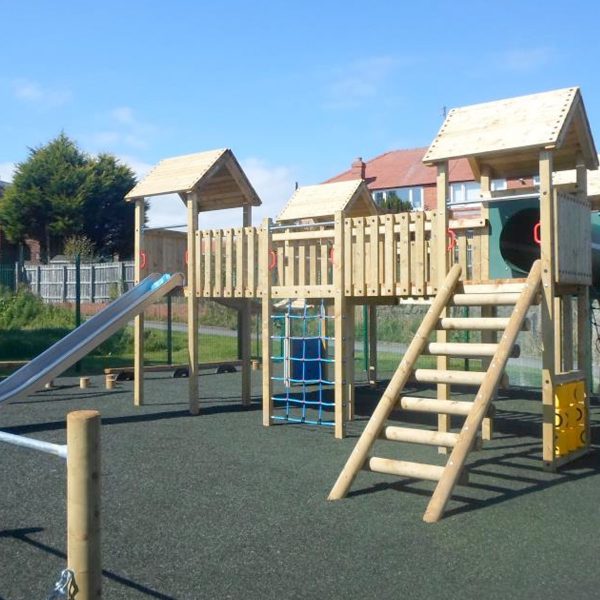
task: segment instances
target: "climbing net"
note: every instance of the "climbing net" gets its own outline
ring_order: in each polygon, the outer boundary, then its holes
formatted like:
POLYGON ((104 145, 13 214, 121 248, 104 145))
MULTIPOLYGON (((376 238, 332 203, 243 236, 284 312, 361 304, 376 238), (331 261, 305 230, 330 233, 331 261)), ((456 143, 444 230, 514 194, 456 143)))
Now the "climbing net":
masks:
POLYGON ((327 335, 332 326, 327 327, 333 318, 327 315, 326 307, 323 301, 317 306, 312 306, 305 302, 298 309, 292 301, 288 301, 283 313, 272 315, 274 336, 272 336, 274 350, 279 344, 279 353, 271 356, 276 373, 272 378, 284 392, 272 395, 275 412, 274 420, 315 425, 333 426, 335 421, 327 416, 334 410, 334 402, 330 390, 335 381, 327 375, 334 369, 327 367, 335 362, 335 357, 328 349, 333 346, 334 337, 327 335))

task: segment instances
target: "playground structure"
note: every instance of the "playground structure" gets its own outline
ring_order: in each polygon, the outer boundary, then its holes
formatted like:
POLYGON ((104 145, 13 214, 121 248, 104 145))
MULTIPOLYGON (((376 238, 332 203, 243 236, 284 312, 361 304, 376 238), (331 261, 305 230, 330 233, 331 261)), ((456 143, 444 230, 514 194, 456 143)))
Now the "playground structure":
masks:
MULTIPOLYGON (((592 274, 590 203, 587 192, 587 172, 598 168, 598 158, 578 87, 451 110, 423 160, 437 170, 437 207, 436 211, 378 215, 363 181, 299 188, 275 224, 266 218, 260 227, 251 227, 251 207, 261 203, 230 150, 211 151, 162 161, 126 197, 136 203, 136 279, 144 276, 142 227, 145 197, 176 192, 186 204, 188 217, 187 280, 190 379, 189 390, 190 412, 198 413, 197 361, 198 355, 197 298, 209 298, 235 303, 242 315, 242 403, 248 403, 250 374, 249 303, 259 301, 262 306, 263 425, 273 424, 273 329, 274 301, 322 302, 333 323, 333 354, 334 420, 335 437, 344 437, 346 423, 354 415, 354 306, 425 302, 432 305, 331 493, 330 500, 344 497, 360 469, 439 481, 425 519, 439 520, 455 485, 462 477, 466 456, 477 443, 480 428, 483 440, 491 438, 494 391, 503 383, 506 361, 515 354, 516 334, 527 325, 526 312, 531 305, 540 303, 542 344, 543 462, 552 471, 589 450, 588 396, 590 387, 589 299, 592 274), (448 160, 467 157, 482 189, 480 214, 466 219, 451 219, 447 203, 449 197, 448 160), (370 457, 376 439, 431 445, 451 454, 445 467, 370 457), (243 207, 243 227, 200 231, 197 216, 204 210, 243 207), (391 412, 397 410, 438 413, 438 431, 384 426, 391 412), (513 192, 491 192, 491 179, 539 175, 539 187, 513 192), (437 399, 401 397, 408 378, 437 385, 437 399), (483 359, 483 371, 451 370, 450 360, 459 356, 483 359), (470 385, 479 390, 472 404, 451 400, 451 385, 470 385), (452 331, 480 330, 482 342, 469 344, 452 341, 452 331), (480 307, 481 317, 453 318, 448 315, 451 306, 480 307), (422 353, 435 356, 436 369, 414 368, 422 353), (459 432, 451 432, 451 416, 467 417, 459 432), (513 307, 511 317, 497 317, 497 308, 513 307), (529 236, 522 226, 523 220, 533 223, 529 236), (526 209, 529 221, 517 214, 526 209), (511 203, 508 217, 502 212, 511 203)), ((143 401, 143 315, 136 317, 136 403, 143 401)), ((376 355, 371 352, 371 378, 376 378, 376 355)), ((370 327, 371 348, 376 349, 376 329, 370 327)))

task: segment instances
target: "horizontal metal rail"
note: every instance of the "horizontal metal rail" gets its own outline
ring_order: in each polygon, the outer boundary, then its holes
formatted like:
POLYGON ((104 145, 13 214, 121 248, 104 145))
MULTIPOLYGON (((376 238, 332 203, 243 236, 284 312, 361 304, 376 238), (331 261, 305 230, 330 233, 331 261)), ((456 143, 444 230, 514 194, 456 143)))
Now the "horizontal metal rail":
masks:
POLYGON ((18 435, 0 431, 0 442, 4 442, 10 444, 57 456, 66 460, 67 456, 67 445, 62 445, 43 441, 18 435))
POLYGON ((332 221, 327 222, 309 223, 292 224, 288 225, 275 225, 270 227, 270 231, 287 230, 309 228, 316 228, 326 226, 334 226, 336 222, 332 221))

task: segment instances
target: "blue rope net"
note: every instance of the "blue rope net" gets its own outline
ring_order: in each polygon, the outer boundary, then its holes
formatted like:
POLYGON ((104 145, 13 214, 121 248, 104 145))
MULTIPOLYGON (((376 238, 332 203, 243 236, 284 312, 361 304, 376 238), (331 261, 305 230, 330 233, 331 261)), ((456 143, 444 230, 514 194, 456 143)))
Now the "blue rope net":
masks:
POLYGON ((279 390, 272 396, 274 411, 273 420, 326 426, 334 426, 334 401, 332 388, 334 381, 328 378, 328 365, 335 363, 335 356, 328 351, 334 338, 328 334, 328 322, 334 318, 327 315, 323 301, 316 308, 305 303, 302 309, 294 309, 290 300, 286 307, 285 313, 272 316, 274 327, 280 333, 272 336, 274 348, 279 341, 279 353, 270 357, 278 374, 271 376, 279 390))

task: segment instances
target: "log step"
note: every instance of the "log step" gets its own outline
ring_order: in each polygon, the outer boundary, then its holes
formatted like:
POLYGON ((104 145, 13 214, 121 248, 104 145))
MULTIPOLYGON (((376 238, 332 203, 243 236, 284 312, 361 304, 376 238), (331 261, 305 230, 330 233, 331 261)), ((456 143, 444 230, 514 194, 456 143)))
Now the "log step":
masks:
POLYGON ((417 382, 426 383, 439 383, 456 384, 480 386, 487 372, 448 370, 426 369, 416 369, 414 372, 414 377, 417 382))
POLYGON ((382 432, 382 436, 385 440, 392 441, 437 446, 441 446, 451 448, 455 447, 459 433, 443 432, 421 429, 393 426, 386 426, 382 432))
POLYGON ((444 471, 444 467, 442 466, 390 459, 375 457, 371 457, 368 461, 365 467, 369 471, 409 478, 435 481, 439 481, 444 471))
MULTIPOLYGON (((454 357, 493 357, 498 347, 498 344, 492 343, 440 343, 435 342, 429 343, 423 354, 436 355, 442 355, 454 357)), ((510 358, 518 358, 520 354, 520 347, 515 345, 511 353, 510 358)))
POLYGON ((520 293, 459 293, 454 295, 449 304, 456 306, 508 306, 515 305, 520 296, 520 293))
MULTIPOLYGON (((486 371, 471 371, 449 370, 425 369, 416 369, 413 374, 414 379, 418 382, 425 383, 434 383, 467 385, 480 386, 486 375, 486 371)), ((508 383, 508 377, 505 373, 500 380, 499 387, 507 387, 508 383)))
MULTIPOLYGON (((468 330, 481 331, 485 330, 490 331, 504 331, 508 325, 509 318, 497 317, 479 317, 477 318, 443 318, 438 321, 437 329, 448 330, 468 330)), ((520 331, 530 331, 530 321, 526 318, 520 331)))
POLYGON ((401 408, 405 410, 417 412, 454 415, 459 416, 467 416, 472 408, 473 404, 467 401, 443 400, 426 398, 412 397, 406 396, 401 398, 400 403, 401 408))

